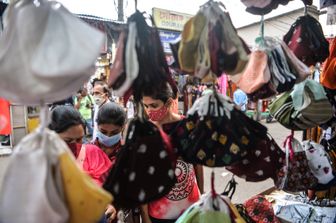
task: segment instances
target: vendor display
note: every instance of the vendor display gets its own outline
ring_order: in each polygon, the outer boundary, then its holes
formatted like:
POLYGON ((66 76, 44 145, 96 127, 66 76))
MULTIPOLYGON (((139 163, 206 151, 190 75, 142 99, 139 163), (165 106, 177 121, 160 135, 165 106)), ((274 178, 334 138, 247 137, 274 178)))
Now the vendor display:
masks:
MULTIPOLYGON (((45 0, 34 1, 21 0, 11 2, 5 14, 6 21, 3 34, 0 38, 0 67, 1 73, 0 98, 29 105, 41 105, 40 126, 24 138, 16 147, 10 159, 0 193, 0 223, 68 223, 127 222, 125 213, 137 214, 140 207, 143 222, 211 223, 310 222, 328 223, 335 222, 336 196, 335 90, 336 86, 334 74, 335 39, 330 50, 319 23, 309 14, 299 17, 284 37, 284 41, 264 35, 264 18, 261 19, 261 31, 253 48, 249 49, 234 27, 229 14, 223 3, 210 0, 201 6, 198 12, 188 20, 183 29, 180 43, 174 45, 174 55, 180 70, 196 78, 199 91, 193 99, 192 82, 186 87, 180 86, 188 99, 186 117, 171 111, 177 109, 174 101, 177 97, 178 89, 166 60, 155 23, 148 15, 137 10, 128 19, 120 34, 115 59, 108 77, 108 84, 115 94, 123 98, 124 104, 132 95, 137 106, 135 118, 130 120, 125 130, 109 123, 100 130, 111 141, 117 132, 120 145, 113 168, 105 153, 98 146, 83 144, 84 128, 80 113, 72 106, 51 107, 53 125, 49 125, 49 109, 45 104, 66 99, 88 80, 103 41, 102 34, 75 17, 59 3, 45 0), (223 74, 228 75, 243 94, 247 94, 252 101, 278 96, 269 107, 271 115, 292 133, 281 144, 277 144, 264 125, 248 117, 245 113, 245 105, 238 105, 220 92, 227 92, 216 85, 223 74), (235 176, 250 182, 258 182, 271 179, 277 191, 267 196, 260 194, 247 199, 243 204, 236 205, 231 202, 237 186, 235 176), (203 167, 224 167, 234 175, 221 195, 215 191, 215 172, 211 173, 211 190, 203 193, 203 167), (322 140, 301 140, 294 136, 294 132, 320 127, 325 130, 330 129, 330 135, 322 134, 322 140), (310 79, 309 65, 326 60, 320 82, 310 79)), ((242 0, 249 13, 263 16, 281 5, 287 5, 290 0, 242 0)), ((0 124, 0 133, 7 134, 10 126, 0 124)), ((334 5, 334 1, 320 1, 324 8, 334 5)), ((104 86, 106 96, 112 90, 104 86)), ((222 81, 227 85, 227 76, 222 81)), ((309 5, 312 1, 302 1, 309 5)))

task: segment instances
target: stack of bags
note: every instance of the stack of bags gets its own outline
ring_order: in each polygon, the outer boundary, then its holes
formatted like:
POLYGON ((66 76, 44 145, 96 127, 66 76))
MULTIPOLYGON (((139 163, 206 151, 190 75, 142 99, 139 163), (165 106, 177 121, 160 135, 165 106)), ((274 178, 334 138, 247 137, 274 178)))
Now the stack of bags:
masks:
POLYGON ((239 87, 241 89, 248 94, 249 98, 254 101, 274 96, 275 94, 284 92, 292 89, 295 83, 299 83, 308 77, 310 74, 309 68, 296 58, 292 51, 280 40, 269 37, 259 37, 256 41, 257 44, 254 50, 250 56, 250 60, 244 71, 240 74, 231 78, 239 87))
POLYGON ((270 112, 275 119, 281 124, 287 128, 295 130, 303 130, 315 127, 325 123, 329 121, 333 116, 333 110, 331 105, 322 86, 318 83, 312 80, 308 80, 296 85, 292 92, 286 92, 279 97, 269 106, 270 112))
POLYGON ((199 78, 202 78, 211 72, 218 76, 221 76, 223 72, 230 75, 234 75, 242 71, 247 63, 249 50, 245 43, 238 35, 236 30, 232 24, 229 14, 221 3, 212 1, 202 6, 198 13, 186 23, 182 32, 182 38, 178 50, 178 58, 174 59, 179 61, 180 69, 186 73, 194 75, 199 78))

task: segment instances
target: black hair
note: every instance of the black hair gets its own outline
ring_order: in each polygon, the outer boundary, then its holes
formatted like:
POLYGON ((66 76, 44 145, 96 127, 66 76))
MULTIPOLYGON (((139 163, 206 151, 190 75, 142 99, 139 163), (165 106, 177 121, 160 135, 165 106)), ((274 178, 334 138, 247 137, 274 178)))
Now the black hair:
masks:
POLYGON ((111 124, 119 126, 124 126, 124 125, 126 122, 126 113, 123 107, 122 107, 116 103, 112 102, 110 102, 105 104, 99 109, 97 117, 97 123, 98 125, 103 124, 111 124))
POLYGON ((168 83, 161 83, 163 84, 152 86, 153 87, 148 87, 143 90, 143 95, 142 93, 143 98, 145 96, 150 97, 156 100, 160 100, 164 102, 165 103, 171 98, 176 99, 176 93, 175 95, 172 89, 168 83))
POLYGON ((81 117, 80 113, 72 106, 68 106, 60 105, 62 106, 57 106, 52 110, 51 117, 51 122, 49 125, 49 129, 53 130, 57 133, 61 133, 67 130, 71 127, 78 125, 80 125, 84 126, 84 122, 81 117))

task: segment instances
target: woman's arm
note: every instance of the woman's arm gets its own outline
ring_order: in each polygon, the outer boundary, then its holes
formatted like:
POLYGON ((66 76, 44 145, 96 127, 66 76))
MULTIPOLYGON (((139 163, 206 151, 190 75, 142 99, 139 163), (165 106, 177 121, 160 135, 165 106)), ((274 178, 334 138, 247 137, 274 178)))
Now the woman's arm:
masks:
POLYGON ((194 165, 195 172, 196 176, 196 178, 198 185, 199 189, 202 195, 204 192, 204 175, 203 166, 201 165, 194 165))
POLYGON ((151 223, 151 222, 148 212, 148 206, 146 203, 145 205, 141 205, 140 210, 141 218, 143 223, 151 223))

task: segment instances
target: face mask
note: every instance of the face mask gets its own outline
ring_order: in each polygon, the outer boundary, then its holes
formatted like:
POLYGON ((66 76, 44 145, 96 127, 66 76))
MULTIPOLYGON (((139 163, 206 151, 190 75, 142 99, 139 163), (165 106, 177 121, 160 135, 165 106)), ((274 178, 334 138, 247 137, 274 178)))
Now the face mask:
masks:
POLYGON ((93 96, 94 100, 96 105, 101 106, 104 102, 104 98, 101 96, 93 96))
POLYGON ((76 142, 71 142, 73 143, 67 143, 68 146, 74 155, 77 156, 77 151, 78 153, 77 148, 78 146, 76 142))
POLYGON ((109 137, 105 135, 99 131, 97 131, 97 136, 99 143, 100 143, 107 147, 110 147, 117 144, 121 139, 121 133, 116 134, 110 137, 109 137))
POLYGON ((167 115, 168 111, 168 108, 165 104, 164 106, 159 109, 160 110, 150 111, 148 113, 149 119, 153 121, 159 121, 163 120, 166 115, 167 115))

